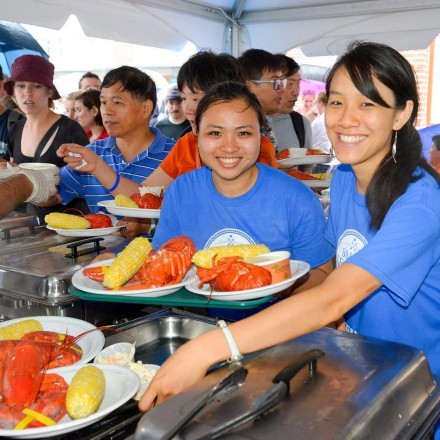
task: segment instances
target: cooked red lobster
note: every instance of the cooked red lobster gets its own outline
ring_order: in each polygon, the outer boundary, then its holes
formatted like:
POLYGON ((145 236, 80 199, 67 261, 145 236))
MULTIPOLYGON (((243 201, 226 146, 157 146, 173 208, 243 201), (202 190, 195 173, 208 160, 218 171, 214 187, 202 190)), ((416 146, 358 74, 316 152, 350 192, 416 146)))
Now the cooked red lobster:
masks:
POLYGON ((222 257, 216 264, 214 256, 211 268, 204 268, 198 267, 197 274, 200 280, 199 289, 205 283, 209 283, 212 291, 238 291, 251 289, 270 285, 272 281, 272 274, 265 268, 244 262, 240 257, 222 257))

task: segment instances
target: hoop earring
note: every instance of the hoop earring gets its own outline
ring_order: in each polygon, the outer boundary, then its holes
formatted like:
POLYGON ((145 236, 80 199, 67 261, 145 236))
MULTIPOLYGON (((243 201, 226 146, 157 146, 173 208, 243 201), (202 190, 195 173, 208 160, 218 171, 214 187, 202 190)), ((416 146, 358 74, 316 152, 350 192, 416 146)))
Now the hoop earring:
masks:
POLYGON ((392 157, 395 163, 397 163, 396 159, 397 147, 397 131, 395 132, 394 141, 392 146, 391 153, 392 157))

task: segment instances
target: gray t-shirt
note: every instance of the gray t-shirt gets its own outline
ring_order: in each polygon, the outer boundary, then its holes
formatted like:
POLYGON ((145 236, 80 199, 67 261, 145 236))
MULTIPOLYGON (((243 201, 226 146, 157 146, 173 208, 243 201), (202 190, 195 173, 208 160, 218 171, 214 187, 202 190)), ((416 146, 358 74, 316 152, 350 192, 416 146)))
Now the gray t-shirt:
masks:
MULTIPOLYGON (((277 141, 277 148, 278 152, 288 148, 300 148, 298 137, 296 133, 291 119, 290 114, 281 114, 273 117, 267 116, 270 125, 274 131, 277 141)), ((307 118, 303 116, 304 127, 305 131, 305 141, 304 148, 312 148, 312 137, 311 122, 307 118)))

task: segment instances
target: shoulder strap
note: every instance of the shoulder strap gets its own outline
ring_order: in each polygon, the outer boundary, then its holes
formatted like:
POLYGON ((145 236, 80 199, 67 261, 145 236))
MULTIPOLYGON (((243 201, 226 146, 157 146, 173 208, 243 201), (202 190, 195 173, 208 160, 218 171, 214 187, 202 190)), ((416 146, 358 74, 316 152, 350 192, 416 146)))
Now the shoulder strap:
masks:
POLYGON ((43 137, 38 146, 36 150, 34 155, 33 162, 37 162, 41 155, 42 150, 43 150, 47 143, 54 133, 58 128, 62 119, 62 117, 61 117, 52 125, 43 137))
POLYGON ((290 114, 291 119, 296 133, 299 141, 300 148, 304 148, 305 142, 305 131, 303 118, 301 114, 293 110, 290 114))
POLYGON ((9 134, 14 124, 20 119, 21 115, 19 112, 12 110, 10 110, 8 115, 7 122, 7 130, 9 134))

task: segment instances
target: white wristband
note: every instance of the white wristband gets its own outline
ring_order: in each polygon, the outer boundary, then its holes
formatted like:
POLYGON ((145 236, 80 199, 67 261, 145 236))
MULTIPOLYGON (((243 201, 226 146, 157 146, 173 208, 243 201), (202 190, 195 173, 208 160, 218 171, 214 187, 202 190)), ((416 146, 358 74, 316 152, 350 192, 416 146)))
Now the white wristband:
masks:
POLYGON ((221 320, 217 322, 217 326, 222 330, 226 339, 231 352, 231 357, 229 361, 230 363, 242 361, 240 360, 243 359, 243 355, 241 354, 229 329, 226 322, 222 320, 221 320))

